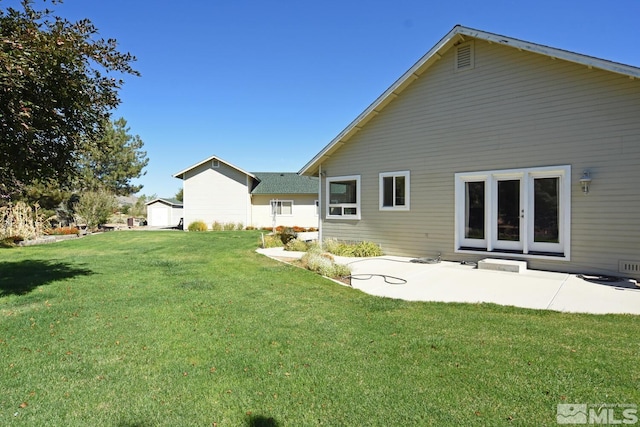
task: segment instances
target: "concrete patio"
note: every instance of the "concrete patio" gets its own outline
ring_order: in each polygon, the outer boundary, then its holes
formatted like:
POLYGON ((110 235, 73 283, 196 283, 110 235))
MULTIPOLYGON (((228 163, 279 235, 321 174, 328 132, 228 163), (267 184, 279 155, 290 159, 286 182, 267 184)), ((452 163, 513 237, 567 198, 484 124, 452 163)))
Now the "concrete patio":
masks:
MULTIPOLYGON (((610 281, 603 278, 533 270, 526 270, 520 273, 478 269, 474 266, 445 261, 432 264, 415 263, 409 258, 384 256, 372 258, 355 258, 335 257, 336 262, 350 266, 352 271, 351 286, 368 294, 411 301, 425 301, 479 303, 483 302, 518 307, 593 314, 620 313, 640 314, 640 288, 633 279, 622 279, 618 281, 610 281)), ((290 258, 299 258, 305 253, 285 251, 281 248, 257 249, 257 252, 275 259, 290 258)))

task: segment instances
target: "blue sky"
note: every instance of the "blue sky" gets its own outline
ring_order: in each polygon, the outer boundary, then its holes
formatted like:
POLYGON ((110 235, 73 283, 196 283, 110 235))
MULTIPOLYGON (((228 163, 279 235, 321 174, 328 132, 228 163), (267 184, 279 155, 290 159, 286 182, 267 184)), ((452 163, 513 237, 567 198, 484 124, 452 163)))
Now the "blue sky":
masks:
MULTIPOLYGON (((145 185, 140 194, 173 197, 183 183, 171 175, 214 154, 248 171, 298 171, 376 98, 457 24, 640 67, 640 24, 640 0, 538 0, 534 1, 494 0, 477 1, 381 0, 360 1, 338 0, 190 0, 180 1, 152 0, 67 0, 53 8, 56 14, 72 20, 88 18, 99 28, 101 37, 118 39, 119 49, 133 53, 138 59, 134 66, 143 76, 127 78, 121 93, 122 103, 113 116, 127 119, 131 133, 141 136, 150 161, 145 176, 135 182, 145 185)), ((0 0, 0 8, 17 5, 17 0, 0 0)))

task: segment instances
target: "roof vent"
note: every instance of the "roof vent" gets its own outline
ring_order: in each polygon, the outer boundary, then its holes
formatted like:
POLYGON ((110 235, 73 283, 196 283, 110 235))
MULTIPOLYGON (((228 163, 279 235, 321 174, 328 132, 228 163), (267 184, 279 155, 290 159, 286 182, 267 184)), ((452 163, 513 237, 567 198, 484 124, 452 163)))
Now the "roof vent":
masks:
POLYGON ((212 167, 215 168, 219 168, 220 164, 218 159, 213 159, 212 162, 212 167))
POLYGON ((473 42, 467 42, 469 43, 462 44, 456 47, 456 52, 455 71, 461 71, 470 69, 474 68, 474 49, 473 42))

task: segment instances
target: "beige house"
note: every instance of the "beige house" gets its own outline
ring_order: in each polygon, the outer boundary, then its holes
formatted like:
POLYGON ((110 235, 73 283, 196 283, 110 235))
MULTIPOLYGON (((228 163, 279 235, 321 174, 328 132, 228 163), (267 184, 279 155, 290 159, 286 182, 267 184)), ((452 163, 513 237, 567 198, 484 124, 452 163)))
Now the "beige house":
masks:
POLYGON ((211 229, 213 222, 240 224, 258 228, 280 226, 297 226, 305 228, 316 228, 318 224, 318 179, 313 177, 304 177, 292 172, 248 172, 216 156, 212 156, 173 175, 183 181, 183 205, 184 227, 197 220, 204 221, 211 229))
POLYGON ((410 256, 435 256, 454 261, 476 261, 488 257, 524 260, 534 269, 640 277, 640 68, 629 66, 464 27, 456 26, 307 164, 299 171, 300 175, 321 177, 321 236, 379 243, 387 254, 410 256))

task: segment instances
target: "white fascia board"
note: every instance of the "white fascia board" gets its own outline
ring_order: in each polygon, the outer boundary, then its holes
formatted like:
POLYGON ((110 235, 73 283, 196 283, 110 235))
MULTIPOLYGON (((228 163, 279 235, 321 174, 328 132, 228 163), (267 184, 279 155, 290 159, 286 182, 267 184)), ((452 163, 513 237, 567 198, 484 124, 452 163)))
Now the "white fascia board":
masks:
POLYGON ((554 58, 576 63, 592 68, 596 68, 620 74, 634 78, 640 78, 640 68, 568 51, 512 38, 465 27, 457 27, 459 34, 484 40, 489 42, 513 47, 517 49, 523 50, 548 56, 554 58))

